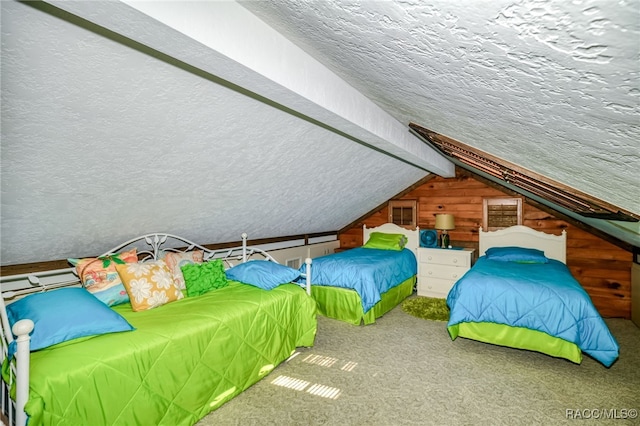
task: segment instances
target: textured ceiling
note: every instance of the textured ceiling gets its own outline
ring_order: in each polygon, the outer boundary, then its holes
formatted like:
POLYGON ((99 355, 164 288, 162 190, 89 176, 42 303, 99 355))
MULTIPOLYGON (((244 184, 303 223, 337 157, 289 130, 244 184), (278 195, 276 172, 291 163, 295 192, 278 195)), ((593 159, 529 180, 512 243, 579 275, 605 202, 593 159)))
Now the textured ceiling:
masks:
POLYGON ((82 18, 78 19, 44 3, 0 2, 2 25, 1 207, 0 260, 3 265, 98 254, 135 235, 157 231, 172 232, 202 243, 237 240, 242 232, 258 238, 338 230, 431 172, 448 176, 452 165, 404 130, 411 121, 498 156, 628 210, 640 214, 638 187, 639 98, 638 41, 640 36, 638 2, 463 2, 379 1, 348 2, 327 0, 274 2, 192 2, 48 2, 82 18))
MULTIPOLYGON (((237 241, 243 231, 251 238, 260 238, 337 230, 426 175, 427 171, 386 155, 249 95, 210 76, 161 60, 128 45, 126 40, 109 38, 65 20, 19 2, 1 2, 2 12, 2 209, 1 256, 3 265, 99 254, 134 236, 155 231, 171 232, 201 243, 237 241)), ((131 26, 143 31, 144 21, 131 26)), ((188 44, 180 46, 185 52, 194 47, 188 44)))
POLYGON ((403 123, 413 122, 524 167, 635 213, 640 214, 640 44, 640 1, 585 1, 563 2, 545 0, 439 1, 387 1, 301 0, 297 1, 240 2, 247 8, 335 72, 403 123))

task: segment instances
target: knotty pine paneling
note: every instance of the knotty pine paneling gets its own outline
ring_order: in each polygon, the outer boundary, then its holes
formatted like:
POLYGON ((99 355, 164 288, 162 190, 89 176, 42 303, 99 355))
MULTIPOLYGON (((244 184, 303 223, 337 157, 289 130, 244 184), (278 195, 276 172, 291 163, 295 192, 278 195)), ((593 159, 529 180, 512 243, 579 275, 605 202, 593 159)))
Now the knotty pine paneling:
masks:
MULTIPOLYGON (((537 230, 558 235, 565 229, 567 233, 567 265, 574 276, 588 293, 603 317, 620 317, 629 319, 631 315, 631 275, 632 253, 618 247, 598 237, 530 204, 523 197, 523 224, 537 230)), ((490 186, 468 174, 459 172, 455 178, 446 178, 437 177, 418 187, 400 199, 418 200, 418 224, 421 229, 433 229, 436 213, 452 213, 455 217, 456 229, 449 232, 453 245, 478 249, 478 230, 482 223, 483 208, 482 199, 486 197, 513 197, 513 195, 490 186)), ((362 246, 362 224, 372 227, 378 226, 388 221, 388 213, 385 207, 339 235, 342 249, 362 246)))

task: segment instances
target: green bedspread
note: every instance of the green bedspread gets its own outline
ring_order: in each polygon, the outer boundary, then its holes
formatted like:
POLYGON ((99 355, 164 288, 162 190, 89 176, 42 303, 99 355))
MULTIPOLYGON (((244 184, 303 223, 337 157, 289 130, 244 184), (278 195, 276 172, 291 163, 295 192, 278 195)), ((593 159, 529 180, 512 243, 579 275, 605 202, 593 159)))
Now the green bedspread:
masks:
POLYGON ((133 312, 129 304, 113 307, 135 327, 135 331, 79 339, 32 353, 30 397, 25 409, 30 417, 29 425, 50 424, 78 425, 82 424, 191 425, 265 376, 292 353, 297 346, 313 346, 317 326, 315 302, 298 285, 286 284, 269 291, 231 281, 229 286, 197 297, 187 298, 148 311, 133 312))
POLYGON ((362 303, 359 295, 355 290, 347 288, 324 286, 312 286, 312 295, 317 304, 318 314, 331 318, 340 320, 355 325, 365 324, 366 325, 375 323, 377 319, 395 307, 413 293, 413 288, 417 278, 413 276, 387 291, 381 295, 381 300, 376 303, 366 314, 363 312, 362 303))

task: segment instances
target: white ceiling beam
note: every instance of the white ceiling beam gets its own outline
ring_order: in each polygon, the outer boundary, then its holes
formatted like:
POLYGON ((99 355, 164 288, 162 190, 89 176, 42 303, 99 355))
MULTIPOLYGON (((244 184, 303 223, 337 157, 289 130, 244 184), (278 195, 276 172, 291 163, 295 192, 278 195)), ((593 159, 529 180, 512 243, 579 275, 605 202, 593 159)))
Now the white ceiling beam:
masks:
POLYGON ((85 2, 47 1, 52 5, 212 75, 218 77, 290 110, 359 143, 366 145, 418 167, 444 177, 454 177, 456 168, 453 163, 411 133, 406 125, 398 121, 313 58, 256 17, 236 2, 138 2, 134 1, 112 2, 85 2))

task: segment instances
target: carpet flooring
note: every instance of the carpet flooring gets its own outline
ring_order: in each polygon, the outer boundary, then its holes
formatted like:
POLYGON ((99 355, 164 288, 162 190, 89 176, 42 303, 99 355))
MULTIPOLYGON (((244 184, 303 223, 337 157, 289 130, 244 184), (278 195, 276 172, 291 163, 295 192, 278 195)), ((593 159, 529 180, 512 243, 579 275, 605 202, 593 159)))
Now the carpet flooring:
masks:
POLYGON ((495 346, 460 338, 452 342, 446 330, 446 323, 422 319, 406 314, 399 305, 372 325, 359 327, 322 317, 317 318, 319 324, 315 347, 301 349, 262 380, 200 421, 197 426, 228 425, 537 425, 576 424, 577 416, 594 424, 639 425, 640 419, 631 417, 640 410, 640 330, 630 320, 608 319, 607 323, 622 348, 619 360, 608 369, 586 355, 581 365, 537 353, 495 346))
POLYGON ((401 304, 402 310, 407 313, 416 317, 429 320, 440 321, 448 321, 450 312, 445 299, 418 296, 416 297, 410 297, 404 300, 401 304))

